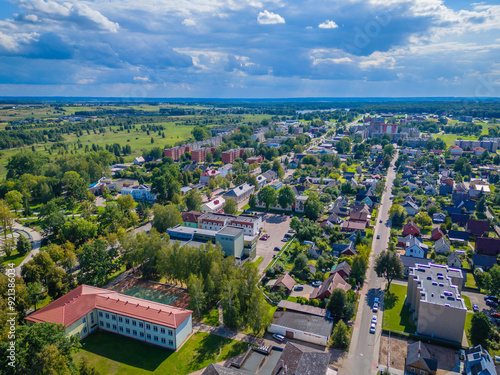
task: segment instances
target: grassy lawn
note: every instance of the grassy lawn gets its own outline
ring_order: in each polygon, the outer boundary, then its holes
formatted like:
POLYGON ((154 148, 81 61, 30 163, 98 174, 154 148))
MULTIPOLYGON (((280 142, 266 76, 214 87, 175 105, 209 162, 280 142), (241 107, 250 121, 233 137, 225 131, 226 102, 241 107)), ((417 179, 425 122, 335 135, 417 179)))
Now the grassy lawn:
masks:
POLYGON ((288 296, 286 300, 292 302, 297 302, 297 297, 288 296))
POLYGON ((411 313, 408 306, 404 304, 407 291, 407 287, 403 285, 392 284, 389 291, 384 298, 384 305, 383 328, 394 331, 408 333, 415 333, 416 327, 411 313))
POLYGON ((82 349, 74 355, 76 361, 85 360, 95 367, 102 374, 143 375, 147 374, 184 375, 202 369, 210 364, 228 359, 246 351, 248 347, 246 343, 200 332, 195 334, 176 352, 149 345, 142 342, 106 332, 95 332, 84 340, 82 349))
POLYGON ((433 135, 435 139, 440 138, 446 143, 447 147, 453 145, 455 140, 459 138, 463 139, 464 140, 477 140, 478 138, 479 137, 471 136, 465 136, 461 135, 459 136, 452 134, 435 134, 433 135))
POLYGON ((257 258, 256 258, 254 262, 257 267, 258 267, 263 260, 263 257, 259 257, 257 258))
POLYGON ((206 313, 203 319, 203 323, 206 324, 213 326, 219 326, 219 311, 217 307, 214 307, 210 312, 206 313))
POLYGON ((10 256, 4 256, 2 261, 4 265, 6 265, 10 263, 14 263, 16 268, 18 266, 20 265, 20 264, 25 258, 27 254, 23 255, 20 255, 16 248, 11 254, 10 256))
POLYGON ((475 314, 471 313, 467 313, 464 327, 464 330, 466 334, 469 346, 472 346, 470 340, 469 335, 469 331, 471 327, 471 322, 472 316, 475 314))
POLYGON ((464 295, 461 295, 461 298, 463 298, 465 304, 468 310, 472 310, 472 305, 469 297, 464 295))
POLYGON ((465 286, 469 288, 473 288, 477 289, 478 288, 476 284, 476 282, 474 276, 471 272, 467 272, 467 276, 466 274, 467 279, 465 285, 465 286))

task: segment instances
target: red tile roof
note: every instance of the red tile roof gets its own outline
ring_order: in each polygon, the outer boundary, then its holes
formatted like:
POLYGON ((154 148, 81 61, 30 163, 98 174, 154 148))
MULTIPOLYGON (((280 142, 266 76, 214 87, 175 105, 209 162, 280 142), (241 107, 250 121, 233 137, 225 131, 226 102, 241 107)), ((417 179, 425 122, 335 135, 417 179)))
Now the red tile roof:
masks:
POLYGON ((161 325, 173 328, 179 327, 192 313, 192 311, 121 294, 111 290, 103 289, 86 285, 82 285, 39 310, 29 315, 24 319, 35 322, 51 322, 64 325, 67 327, 75 322, 94 309, 98 309, 109 312, 123 315, 161 325))
POLYGON ((286 273, 277 279, 275 284, 273 285, 276 287, 280 286, 284 286, 286 289, 290 291, 294 289, 293 288, 295 284, 295 280, 287 273, 286 273))
POLYGON ((181 213, 182 219, 183 222, 196 223, 198 223, 198 218, 202 215, 204 215, 202 213, 195 211, 191 211, 187 212, 183 212, 181 213))

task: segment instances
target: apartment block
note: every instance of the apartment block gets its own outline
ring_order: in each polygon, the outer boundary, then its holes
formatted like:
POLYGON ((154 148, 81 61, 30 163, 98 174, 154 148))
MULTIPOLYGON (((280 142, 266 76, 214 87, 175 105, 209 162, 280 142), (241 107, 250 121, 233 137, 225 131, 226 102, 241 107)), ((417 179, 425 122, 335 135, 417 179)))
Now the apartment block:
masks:
POLYGON ((463 280, 463 275, 461 270, 442 265, 428 264, 430 265, 418 264, 409 270, 407 296, 406 302, 413 314, 418 334, 461 344, 467 311, 464 300, 460 296, 463 280))

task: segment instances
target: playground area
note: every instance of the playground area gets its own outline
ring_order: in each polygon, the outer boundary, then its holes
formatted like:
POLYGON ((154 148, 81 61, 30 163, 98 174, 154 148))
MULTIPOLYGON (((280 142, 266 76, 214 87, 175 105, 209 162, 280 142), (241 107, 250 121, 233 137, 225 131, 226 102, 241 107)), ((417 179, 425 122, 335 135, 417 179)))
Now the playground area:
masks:
POLYGON ((188 308, 189 304, 189 296, 187 290, 170 285, 140 279, 130 276, 128 276, 112 287, 113 290, 123 294, 139 298, 180 308, 188 308))

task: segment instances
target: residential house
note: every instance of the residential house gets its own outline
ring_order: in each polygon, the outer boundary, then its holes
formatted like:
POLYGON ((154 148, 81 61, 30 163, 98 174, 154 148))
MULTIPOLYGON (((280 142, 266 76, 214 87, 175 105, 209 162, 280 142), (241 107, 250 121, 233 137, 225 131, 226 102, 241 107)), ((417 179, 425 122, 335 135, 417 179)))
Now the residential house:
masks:
POLYGON ((466 224, 470 218, 471 217, 467 214, 465 214, 451 213, 450 216, 452 222, 458 224, 462 226, 466 224))
POLYGON ((417 205, 416 204, 409 201, 405 201, 401 206, 404 208, 408 216, 415 216, 418 212, 419 209, 417 205))
POLYGON ((334 273, 329 276, 323 283, 320 287, 314 289, 311 295, 310 294, 310 299, 327 300, 335 289, 341 289, 346 292, 351 289, 351 285, 338 273, 334 273))
POLYGON ((405 256, 407 256, 419 258, 427 258, 428 249, 428 245, 424 244, 418 237, 410 236, 409 240, 405 243, 405 256))
POLYGON ((453 178, 449 177, 444 177, 441 179, 441 183, 444 184, 445 184, 452 187, 454 186, 454 182, 453 178))
POLYGON ((349 219, 350 221, 359 222, 365 222, 365 223, 369 222, 371 218, 370 214, 370 210, 368 206, 365 204, 361 204, 363 205, 356 205, 352 208, 350 209, 349 214, 349 219))
POLYGON ((292 293, 295 283, 294 279, 290 276, 288 272, 285 272, 283 275, 278 278, 274 284, 273 289, 274 290, 276 291, 280 289, 280 288, 284 288, 287 294, 292 293))
POLYGON ((475 252, 479 254, 481 254, 493 256, 497 256, 500 252, 500 239, 496 238, 482 237, 480 237, 476 239, 475 248, 475 252))
POLYGON ((462 269, 462 262, 460 258, 456 252, 454 251, 448 255, 447 260, 448 267, 460 269, 462 269))
POLYGON ((156 200, 156 194, 153 193, 150 185, 149 185, 142 184, 138 186, 134 186, 127 188, 123 188, 121 191, 121 195, 125 196, 126 195, 130 195, 137 201, 143 201, 152 202, 156 200))
POLYGON ((217 177, 215 176, 220 176, 220 171, 212 169, 207 169, 200 177, 200 183, 207 184, 207 186, 210 180, 211 179, 217 177))
POLYGON ((454 202, 459 201, 466 200, 470 200, 469 190, 467 188, 463 183, 458 183, 455 187, 452 193, 452 199, 454 202))
POLYGON ((431 239, 434 241, 436 241, 443 237, 444 235, 443 233, 439 227, 437 227, 433 229, 431 233, 431 239))
POLYGON ((141 156, 137 157, 136 157, 133 162, 134 165, 141 165, 145 163, 145 159, 141 156))
POLYGON ((298 212, 303 213, 305 208, 305 202, 306 202, 308 198, 309 197, 304 195, 300 195, 295 197, 295 211, 298 212))
POLYGON ((77 335, 82 339, 91 333, 98 330, 113 333, 169 349, 176 350, 185 342, 192 332, 192 311, 160 303, 121 294, 112 290, 98 288, 86 285, 81 285, 47 305, 28 315, 25 319, 28 325, 46 322, 64 325, 66 336, 77 335))
POLYGON ((464 231, 454 230, 449 230, 448 233, 448 237, 450 241, 457 241, 461 242, 468 241, 469 239, 469 233, 464 231))
POLYGON ((490 223, 489 221, 468 219, 466 226, 466 230, 472 235, 478 237, 484 236, 489 234, 490 228, 490 223))
POLYGON ((411 234, 411 235, 416 236, 421 236, 420 229, 413 221, 409 221, 408 223, 404 225, 402 233, 403 237, 405 237, 411 234))
POLYGON ((475 180, 470 182, 470 186, 469 193, 471 199, 479 199, 481 195, 485 195, 490 194, 491 190, 490 189, 490 185, 487 183, 480 180, 475 180))
MULTIPOLYGON (((481 268, 485 271, 487 271, 497 264, 497 258, 498 257, 494 256, 479 254, 475 253, 472 258, 472 262, 473 266, 477 268, 481 268)), ((472 274, 471 277, 473 277, 472 274)))
POLYGON ((475 210, 475 202, 471 200, 467 200, 465 201, 459 201, 455 202, 455 207, 460 209, 462 212, 462 210, 464 207, 467 212, 467 213, 472 214, 475 210))
POLYGON ((222 213, 225 202, 225 199, 221 197, 218 197, 206 203, 201 206, 200 211, 203 213, 222 213))
POLYGON ((463 374, 468 375, 496 375, 497 373, 495 365, 493 359, 487 350, 483 349, 481 345, 477 345, 479 346, 469 348, 465 350, 465 358, 464 365, 465 369, 463 374))
POLYGON ((445 237, 443 237, 441 238, 435 242, 435 249, 436 253, 441 254, 445 254, 451 251, 451 246, 449 242, 447 241, 445 237))
POLYGON ((346 262, 344 261, 331 268, 333 269, 330 271, 330 275, 339 274, 344 280, 348 280, 351 272, 351 266, 346 262))
POLYGON ((365 231, 366 229, 366 222, 358 222, 348 221, 344 221, 339 226, 341 231, 350 232, 356 231, 358 230, 365 231))
POLYGON ((438 194, 438 190, 432 185, 427 185, 424 190, 427 195, 432 195, 430 196, 436 195, 438 194))
POLYGON ((263 188, 266 184, 267 180, 264 176, 264 175, 261 174, 256 177, 257 181, 258 189, 259 189, 263 188))
POLYGON ((446 218, 446 215, 443 213, 440 212, 438 213, 433 214, 433 218, 432 219, 434 223, 444 223, 446 218))
POLYGON ((439 194, 443 196, 450 194, 452 194, 453 190, 453 186, 448 185, 446 184, 441 184, 443 183, 439 184, 439 194))
POLYGON ((461 156, 463 152, 463 149, 460 147, 455 145, 451 145, 449 148, 452 156, 461 156))
POLYGON ((425 345, 420 341, 408 344, 407 349, 407 354, 405 364, 405 368, 406 372, 410 374, 427 375, 435 375, 437 372, 438 364, 437 360, 432 357, 429 351, 425 345))
POLYGON ((226 177, 232 170, 233 164, 229 163, 228 163, 219 168, 218 169, 219 172, 221 177, 226 177))
POLYGON ((201 215, 203 215, 202 213, 195 211, 190 211, 186 212, 182 212, 181 214, 183 222, 183 226, 187 227, 198 228, 198 220, 201 215))

